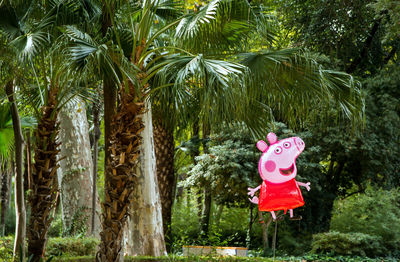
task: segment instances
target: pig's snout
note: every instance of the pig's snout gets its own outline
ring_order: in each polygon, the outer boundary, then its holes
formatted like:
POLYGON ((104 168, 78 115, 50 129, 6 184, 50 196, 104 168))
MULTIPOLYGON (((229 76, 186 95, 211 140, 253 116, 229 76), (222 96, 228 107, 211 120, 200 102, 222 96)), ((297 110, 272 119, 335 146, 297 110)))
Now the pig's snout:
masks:
POLYGON ((301 138, 297 137, 294 137, 294 142, 296 146, 300 153, 301 152, 303 151, 305 147, 305 143, 304 142, 301 138))

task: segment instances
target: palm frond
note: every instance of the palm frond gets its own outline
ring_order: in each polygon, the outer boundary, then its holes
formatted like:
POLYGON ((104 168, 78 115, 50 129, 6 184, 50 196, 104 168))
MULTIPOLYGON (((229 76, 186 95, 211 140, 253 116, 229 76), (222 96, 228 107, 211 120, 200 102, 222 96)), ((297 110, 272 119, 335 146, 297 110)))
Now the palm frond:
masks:
POLYGON ((0 160, 4 158, 7 158, 10 153, 12 147, 14 143, 14 137, 10 107, 9 103, 3 103, 1 104, 0 105, 0 160))
POLYGON ((173 121, 177 121, 181 125, 186 125, 193 119, 193 115, 197 116, 203 121, 212 125, 218 125, 224 122, 229 123, 239 120, 245 122, 255 132, 260 132, 259 128, 263 126, 263 121, 272 115, 267 112, 270 111, 264 104, 251 102, 246 94, 246 90, 242 84, 248 76, 245 67, 237 63, 206 58, 202 55, 193 56, 185 55, 175 55, 167 58, 153 67, 158 70, 152 82, 152 100, 155 108, 160 112, 165 114, 164 118, 173 121), (256 109, 260 114, 256 116, 248 113, 256 109))
POLYGON ((22 34, 22 31, 19 24, 18 19, 15 13, 11 7, 6 6, 2 6, 1 8, 0 6, 0 31, 4 32, 12 39, 22 34))
POLYGON ((252 35, 262 33, 256 31, 263 29, 262 34, 269 35, 268 41, 271 39, 272 31, 270 26, 267 26, 267 21, 266 17, 263 13, 253 9, 247 1, 239 0, 214 0, 209 3, 197 11, 191 12, 183 17, 176 29, 175 37, 178 45, 186 48, 189 50, 207 53, 226 51, 232 50, 243 49, 252 35))
POLYGON ((321 105, 331 105, 335 104, 345 117, 350 118, 355 118, 356 122, 362 122, 363 103, 357 83, 351 76, 345 73, 329 70, 324 70, 313 58, 311 54, 299 49, 286 49, 275 51, 261 51, 253 53, 240 54, 241 63, 249 68, 252 79, 247 92, 249 96, 265 103, 278 112, 294 125, 298 125, 301 119, 306 119, 311 115, 321 109, 321 105))

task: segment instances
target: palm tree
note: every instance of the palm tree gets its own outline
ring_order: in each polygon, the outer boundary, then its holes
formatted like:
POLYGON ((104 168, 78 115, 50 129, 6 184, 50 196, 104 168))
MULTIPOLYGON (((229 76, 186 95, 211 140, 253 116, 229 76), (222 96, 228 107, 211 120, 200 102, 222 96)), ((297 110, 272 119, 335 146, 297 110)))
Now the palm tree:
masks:
MULTIPOLYGON (((273 18, 263 13, 259 6, 251 6, 245 1, 234 1, 212 1, 196 12, 194 16, 188 16, 181 20, 175 33, 176 45, 192 52, 227 60, 235 60, 245 66, 251 81, 244 85, 244 90, 236 90, 241 96, 227 95, 230 93, 212 93, 213 87, 204 81, 196 85, 204 88, 194 89, 202 93, 193 96, 196 106, 183 108, 189 102, 182 102, 183 92, 175 91, 165 88, 156 92, 153 103, 154 113, 154 134, 158 176, 163 212, 164 231, 169 228, 173 198, 174 170, 174 129, 178 124, 180 129, 197 120, 199 116, 206 127, 233 121, 244 121, 254 133, 255 136, 260 136, 260 131, 274 114, 288 121, 293 125, 298 125, 299 121, 321 111, 320 101, 329 102, 329 105, 338 105, 346 116, 359 122, 362 118, 362 102, 355 84, 349 75, 338 72, 322 69, 309 53, 299 49, 274 50, 273 18), (242 53, 255 48, 260 49, 256 52, 242 53)), ((176 76, 182 68, 167 66, 159 72, 161 83, 175 82, 174 88, 188 84, 176 85, 176 76)), ((203 229, 207 231, 208 216, 204 215, 203 229)), ((205 78, 210 80, 214 77, 211 71, 205 78)))
POLYGON ((60 34, 57 27, 78 19, 86 9, 82 8, 83 3, 73 5, 76 1, 50 1, 46 6, 36 2, 14 1, 3 1, 0 10, 0 16, 8 19, 1 19, 0 28, 2 32, 8 36, 9 47, 13 49, 14 59, 20 62, 19 69, 25 69, 30 78, 35 80, 33 84, 25 87, 31 87, 30 94, 28 101, 35 111, 35 115, 38 120, 38 124, 35 134, 35 138, 34 160, 31 185, 32 193, 28 196, 31 208, 30 226, 28 228, 28 251, 33 257, 33 261, 39 261, 44 254, 48 229, 52 220, 50 211, 54 208, 56 193, 58 188, 57 181, 57 157, 59 144, 56 140, 58 132, 57 116, 61 107, 77 94, 80 88, 68 88, 71 83, 69 79, 71 72, 66 71, 64 67, 60 49, 62 43, 55 41, 60 34))
MULTIPOLYGON (((160 77, 159 83, 163 82, 165 90, 169 89, 179 103, 173 103, 181 112, 185 104, 193 104, 191 97, 197 98, 201 107, 200 114, 206 123, 212 123, 224 119, 233 119, 235 114, 254 124, 260 122, 252 120, 246 115, 253 106, 259 108, 266 105, 261 104, 257 92, 239 80, 246 69, 246 65, 208 58, 201 54, 185 51, 177 45, 171 44, 170 38, 164 36, 181 21, 183 21, 179 29, 188 32, 181 35, 181 40, 185 41, 204 33, 201 25, 215 27, 225 25, 210 23, 217 14, 218 3, 228 5, 223 1, 212 1, 205 10, 195 14, 190 14, 183 19, 164 25, 158 22, 157 8, 162 2, 155 3, 150 1, 127 3, 103 1, 102 26, 98 32, 86 33, 75 27, 69 27, 64 30, 73 43, 69 50, 72 61, 84 71, 97 70, 104 80, 104 95, 109 99, 105 103, 105 120, 108 155, 106 162, 105 181, 106 200, 103 204, 103 224, 102 241, 98 259, 112 261, 118 260, 121 247, 122 232, 132 200, 130 196, 133 189, 138 186, 135 171, 139 161, 142 129, 145 128, 142 116, 146 109, 145 100, 149 87, 157 88, 153 78, 158 72, 160 77), (214 106, 218 96, 227 96, 235 99, 228 99, 229 103, 218 103, 214 106), (118 86, 117 107, 114 111, 113 88, 118 86), (193 85, 188 87, 186 81, 193 81, 193 85), (216 108, 209 115, 210 108, 216 108), (238 107, 241 103, 247 107, 238 107), (233 115, 226 115, 229 111, 233 115), (171 72, 180 72, 172 75, 171 72), (213 88, 200 88, 209 86, 213 88), (132 28, 127 28, 127 23, 132 28)), ((291 56, 282 62, 290 69, 291 56)), ((321 84, 317 81, 313 81, 314 91, 321 84)), ((240 22, 241 30, 251 31, 240 22)), ((226 32, 230 27, 223 27, 226 32)), ((310 60, 300 60, 306 63, 310 60)), ((279 76, 276 71, 273 76, 279 76)), ((278 86, 271 85, 278 90, 278 86)), ((311 72, 315 75, 319 72, 311 72)))

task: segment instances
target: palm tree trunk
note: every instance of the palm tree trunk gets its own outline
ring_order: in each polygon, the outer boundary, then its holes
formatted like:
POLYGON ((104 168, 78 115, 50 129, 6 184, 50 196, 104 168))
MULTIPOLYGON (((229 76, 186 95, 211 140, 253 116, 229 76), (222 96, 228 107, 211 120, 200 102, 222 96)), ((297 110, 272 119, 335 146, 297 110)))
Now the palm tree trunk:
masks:
POLYGON ((15 157, 16 165, 15 188, 15 205, 17 216, 16 230, 15 234, 14 251, 13 256, 16 261, 17 254, 20 259, 25 260, 25 246, 26 224, 26 215, 24 195, 23 170, 23 162, 24 142, 21 125, 18 109, 15 100, 15 96, 14 92, 13 81, 9 81, 6 85, 6 91, 8 99, 11 104, 11 111, 13 124, 15 144, 15 157))
MULTIPOLYGON (((84 101, 76 99, 68 103, 62 108, 59 115, 60 131, 58 140, 61 142, 60 151, 60 167, 58 170, 58 177, 61 196, 62 217, 64 228, 66 231, 67 235, 75 235, 79 233, 89 235, 91 226, 92 204, 92 192, 94 187, 92 178, 93 170, 93 165, 89 139, 89 130, 84 101)), ((93 199, 98 202, 99 200, 96 194, 93 199)), ((99 224, 99 216, 97 216, 97 224, 99 224)))
POLYGON ((34 150, 35 155, 34 158, 35 162, 33 166, 31 186, 32 186, 32 192, 29 199, 31 210, 30 222, 28 229, 28 253, 33 256, 32 262, 38 261, 44 256, 47 239, 47 233, 51 222, 53 218, 50 217, 52 209, 55 207, 55 202, 58 188, 57 177, 57 170, 59 166, 57 162, 58 147, 60 144, 56 142, 59 126, 57 122, 57 117, 58 113, 56 108, 57 102, 56 98, 58 89, 53 86, 48 91, 48 104, 42 108, 42 115, 39 121, 37 129, 35 133, 36 137, 36 144, 34 150))
POLYGON ((172 207, 174 199, 175 172, 174 171, 174 151, 175 149, 173 132, 161 118, 153 115, 154 135, 154 144, 157 172, 157 178, 161 201, 164 235, 167 245, 167 250, 169 251, 169 244, 172 239, 171 232, 171 221, 172 207))
POLYGON ((100 248, 96 257, 97 261, 119 261, 121 257, 122 245, 123 231, 128 215, 129 208, 132 202, 131 195, 137 183, 137 176, 134 171, 139 162, 140 147, 142 140, 140 135, 144 127, 141 116, 144 111, 144 104, 136 100, 134 88, 131 83, 127 94, 123 86, 120 90, 120 103, 110 125, 110 140, 109 157, 105 172, 105 199, 102 205, 103 212, 102 227, 100 248))
POLYGON ((156 170, 156 162, 154 150, 151 110, 150 104, 148 101, 146 104, 147 109, 143 117, 145 128, 141 134, 143 138, 143 142, 140 153, 140 165, 137 169, 138 182, 133 194, 132 214, 130 219, 127 246, 127 251, 128 255, 136 255, 159 256, 166 255, 166 251, 163 232, 163 227, 161 211, 161 203, 159 194, 156 170))

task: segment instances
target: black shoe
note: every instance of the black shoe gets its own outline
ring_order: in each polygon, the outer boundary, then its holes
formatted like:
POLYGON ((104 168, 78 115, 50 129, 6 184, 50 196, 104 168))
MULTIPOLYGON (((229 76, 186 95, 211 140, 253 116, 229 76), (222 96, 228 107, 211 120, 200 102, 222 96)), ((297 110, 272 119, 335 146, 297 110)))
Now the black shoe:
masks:
POLYGON ((294 221, 298 220, 302 220, 302 216, 293 216, 295 217, 290 217, 289 219, 294 221))

